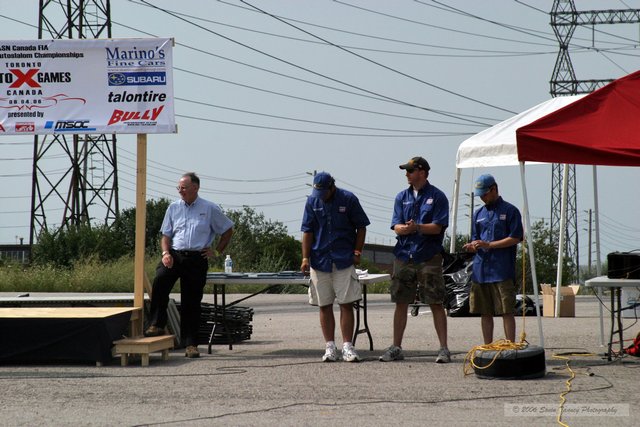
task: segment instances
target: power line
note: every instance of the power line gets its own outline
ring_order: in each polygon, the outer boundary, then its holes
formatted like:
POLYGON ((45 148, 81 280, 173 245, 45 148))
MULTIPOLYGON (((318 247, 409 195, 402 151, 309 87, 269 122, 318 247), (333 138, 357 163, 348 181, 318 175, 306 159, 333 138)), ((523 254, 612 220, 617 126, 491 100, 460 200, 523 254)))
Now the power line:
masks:
MULTIPOLYGON (((277 20, 310 36, 318 39, 338 49, 385 69, 426 85, 430 87, 461 98, 470 101, 492 108, 505 112, 516 114, 514 111, 508 110, 461 94, 434 84, 428 82, 393 68, 352 51, 310 32, 305 30, 255 6, 244 0, 239 0, 243 3, 277 20)), ((422 107, 414 106, 420 108, 425 108, 427 107, 422 107)), ((430 109, 426 109, 432 112, 434 111, 430 109)))
POLYGON ((378 134, 356 133, 331 132, 327 131, 316 131, 301 129, 295 129, 271 126, 258 125, 245 123, 219 120, 180 114, 176 114, 175 116, 193 120, 237 126, 269 130, 291 132, 295 132, 309 134, 330 135, 339 136, 345 136, 377 138, 419 138, 432 137, 455 136, 468 136, 473 135, 473 133, 465 132, 433 132, 408 135, 404 134, 378 134))
MULTIPOLYGON (((445 31, 485 38, 502 41, 515 42, 515 40, 475 33, 463 31, 448 27, 439 26, 397 16, 355 5, 342 1, 334 0, 334 2, 350 7, 368 12, 369 13, 375 14, 402 21, 423 26, 434 28, 445 31)), ((518 42, 527 44, 548 46, 549 45, 531 42, 518 42)))
MULTIPOLYGON (((389 100, 403 105, 412 107, 433 113, 453 118, 460 118, 450 114, 444 113, 434 109, 414 104, 372 91, 340 80, 299 65, 243 43, 226 36, 181 17, 176 15, 169 11, 154 5, 149 4, 146 0, 141 0, 150 6, 160 11, 221 38, 267 57, 312 74, 357 90, 389 100)), ((515 114, 515 112, 502 109, 504 111, 515 114)), ((500 109, 502 108, 491 106, 494 108, 500 109)), ((486 105, 491 107, 490 103, 486 105)))
MULTIPOLYGON (((358 46, 342 45, 343 47, 360 51, 366 51, 400 55, 439 57, 461 57, 465 58, 480 57, 499 57, 522 56, 549 54, 555 54, 555 51, 543 52, 531 52, 477 49, 430 44, 406 40, 401 40, 350 31, 327 26, 319 25, 293 19, 286 17, 281 17, 287 21, 296 22, 306 25, 370 39, 395 43, 453 51, 473 52, 477 55, 447 54, 439 54, 420 52, 406 52, 394 50, 387 50, 376 48, 370 48, 358 46)), ((176 11, 171 11, 179 15, 192 19, 218 25, 253 33, 275 37, 293 41, 320 45, 326 45, 326 43, 322 42, 263 31, 251 28, 234 25, 176 11)), ((138 4, 146 6, 133 0, 128 0, 132 3, 138 4)), ((256 12, 248 8, 242 8, 245 10, 256 12)), ((230 3, 220 2, 228 5, 230 3)))
POLYGON ((179 97, 174 97, 174 99, 195 104, 237 112, 248 114, 293 121, 304 123, 341 127, 366 130, 390 132, 404 132, 424 135, 425 134, 434 133, 431 131, 417 131, 401 129, 395 129, 379 128, 349 125, 302 119, 283 116, 240 109, 218 105, 206 102, 191 100, 179 97))
MULTIPOLYGON (((285 181, 297 181, 301 178, 307 178, 308 174, 302 173, 280 177, 269 177, 250 179, 236 179, 217 177, 199 173, 200 180, 206 180, 217 181, 240 184, 249 184, 253 186, 257 183, 265 184, 270 183, 277 183, 285 181)), ((239 191, 217 190, 209 190, 205 187, 199 190, 206 193, 224 195, 273 194, 304 190, 308 189, 305 183, 301 183, 294 186, 263 191, 239 191)), ((150 164, 149 169, 157 169, 166 172, 172 169, 169 173, 182 175, 183 172, 159 162, 148 160, 150 164)), ((133 158, 121 155, 119 156, 135 165, 135 154, 121 147, 120 151, 133 156, 133 158)), ((163 186, 167 185, 167 180, 161 181, 149 180, 149 182, 163 186)), ((163 178, 148 171, 147 176, 162 179, 163 178)), ((126 165, 130 170, 135 171, 135 166, 126 165)), ((129 176, 136 176, 133 173, 129 176)), ((132 185, 135 182, 131 181, 132 185)))
POLYGON ((442 2, 435 0, 430 0, 435 3, 441 6, 436 8, 436 6, 427 4, 425 2, 418 0, 414 0, 418 3, 422 4, 426 6, 432 7, 447 11, 453 12, 457 14, 475 19, 517 32, 530 36, 531 36, 554 42, 556 40, 545 35, 536 34, 531 30, 520 27, 499 22, 478 16, 446 4, 442 2))
MULTIPOLYGON (((467 114, 451 112, 443 110, 434 110, 462 121, 464 122, 453 122, 399 115, 340 105, 287 94, 215 77, 205 74, 174 66, 174 69, 183 72, 205 78, 262 92, 318 104, 323 105, 357 111, 411 120, 418 120, 428 122, 451 124, 455 124, 461 126, 481 126, 485 127, 491 124, 469 119, 487 120, 494 122, 499 120, 499 119, 467 114)), ((308 80, 288 75, 233 59, 215 54, 211 52, 188 45, 182 43, 176 42, 176 45, 227 61, 286 78, 356 96, 372 99, 383 102, 399 103, 394 101, 378 97, 337 88, 308 80)), ((157 35, 140 30, 115 21, 113 23, 128 29, 153 37, 157 37, 157 35)))
MULTIPOLYGON (((229 84, 271 94, 290 98, 316 104, 367 113, 409 120, 413 120, 436 123, 449 124, 460 126, 489 126, 489 124, 474 121, 470 123, 453 122, 400 115, 346 106, 312 99, 274 91, 228 80, 215 77, 178 67, 174 67, 174 69, 183 72, 205 78, 229 84)), ((459 113, 451 113, 462 119, 466 117, 475 118, 481 120, 498 121, 499 119, 478 116, 459 113)), ((391 102, 385 100, 335 88, 327 87, 345 93, 360 96, 365 96, 372 99, 385 102, 391 102)), ((302 80, 303 82, 317 85, 317 83, 302 80)), ((178 45, 189 47, 184 45, 178 43, 178 45)), ((260 69, 268 72, 270 70, 260 69)), ((244 63, 239 63, 245 65, 244 63)))

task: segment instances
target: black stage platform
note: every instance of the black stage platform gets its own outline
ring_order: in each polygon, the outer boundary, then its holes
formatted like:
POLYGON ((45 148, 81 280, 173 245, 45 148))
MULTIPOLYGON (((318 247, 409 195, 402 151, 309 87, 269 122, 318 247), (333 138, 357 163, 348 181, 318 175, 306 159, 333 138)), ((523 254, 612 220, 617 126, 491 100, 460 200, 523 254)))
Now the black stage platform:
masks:
POLYGON ((100 365, 112 359, 113 341, 122 338, 127 332, 132 313, 137 309, 130 307, 109 308, 105 307, 19 307, 15 308, 0 308, 0 363, 68 361, 75 362, 93 362, 100 365))

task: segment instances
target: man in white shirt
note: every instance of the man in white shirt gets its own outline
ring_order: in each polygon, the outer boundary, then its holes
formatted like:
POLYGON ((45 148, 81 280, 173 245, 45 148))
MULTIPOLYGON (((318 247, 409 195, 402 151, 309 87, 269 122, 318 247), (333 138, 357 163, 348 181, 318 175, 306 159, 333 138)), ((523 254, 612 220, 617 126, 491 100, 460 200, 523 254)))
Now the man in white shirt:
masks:
POLYGON ((190 358, 199 357, 197 338, 200 320, 201 303, 208 269, 208 258, 223 252, 230 240, 233 233, 233 222, 222 211, 218 205, 198 197, 200 181, 195 173, 185 173, 179 181, 178 188, 181 199, 173 202, 167 210, 161 228, 161 238, 162 258, 158 265, 152 287, 152 295, 149 320, 150 326, 145 332, 145 336, 156 336, 164 334, 167 321, 167 309, 170 293, 178 278, 181 282, 181 337, 186 349, 185 355, 190 358), (217 234, 220 236, 215 251, 210 248, 217 234))

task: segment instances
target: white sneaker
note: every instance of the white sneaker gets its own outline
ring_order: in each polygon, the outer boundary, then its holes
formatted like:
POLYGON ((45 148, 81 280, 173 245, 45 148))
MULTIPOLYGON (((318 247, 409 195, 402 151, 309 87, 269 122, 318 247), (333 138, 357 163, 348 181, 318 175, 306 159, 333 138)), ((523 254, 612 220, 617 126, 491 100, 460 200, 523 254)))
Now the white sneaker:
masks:
POLYGON ((343 346, 342 353, 342 355, 343 361, 350 362, 359 362, 360 358, 355 349, 352 345, 350 346, 343 346))
POLYGON ((437 356, 435 360, 435 363, 448 363, 451 361, 451 357, 450 352, 447 348, 440 348, 440 349, 437 356))
POLYGON ((386 349, 385 353, 379 357, 379 360, 385 362, 393 361, 398 360, 403 360, 404 358, 401 347, 393 345, 390 346, 390 347, 386 349))
POLYGON ((322 358, 323 363, 324 362, 333 362, 337 361, 338 357, 337 354, 337 350, 335 346, 327 346, 325 352, 325 353, 322 358))

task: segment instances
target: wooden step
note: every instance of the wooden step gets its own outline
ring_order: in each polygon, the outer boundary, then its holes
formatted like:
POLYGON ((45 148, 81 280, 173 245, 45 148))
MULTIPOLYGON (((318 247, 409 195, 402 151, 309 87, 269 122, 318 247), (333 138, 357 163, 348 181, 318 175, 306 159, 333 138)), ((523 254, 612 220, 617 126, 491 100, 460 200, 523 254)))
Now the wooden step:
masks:
POLYGON ((149 366, 149 354, 153 352, 162 352, 162 360, 168 360, 169 354, 169 350, 174 347, 175 335, 161 335, 163 336, 151 337, 127 338, 114 341, 115 349, 115 354, 121 354, 121 366, 127 366, 128 362, 128 356, 134 354, 141 354, 142 366, 149 366))

